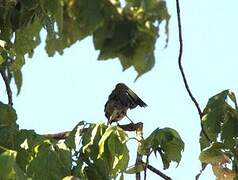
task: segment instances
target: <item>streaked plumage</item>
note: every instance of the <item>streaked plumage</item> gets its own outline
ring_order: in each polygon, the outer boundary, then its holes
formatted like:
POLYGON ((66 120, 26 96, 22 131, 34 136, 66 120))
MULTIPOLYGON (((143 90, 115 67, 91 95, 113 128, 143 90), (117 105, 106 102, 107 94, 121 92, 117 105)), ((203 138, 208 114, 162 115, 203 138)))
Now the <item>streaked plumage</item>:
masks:
POLYGON ((116 122, 120 120, 126 116, 127 115, 127 111, 128 109, 132 109, 138 106, 138 105, 141 107, 145 107, 148 105, 140 99, 133 91, 124 84, 122 83, 118 83, 115 88, 109 96, 108 101, 106 102, 104 111, 106 116, 108 120, 108 124, 111 124, 112 122, 116 122))

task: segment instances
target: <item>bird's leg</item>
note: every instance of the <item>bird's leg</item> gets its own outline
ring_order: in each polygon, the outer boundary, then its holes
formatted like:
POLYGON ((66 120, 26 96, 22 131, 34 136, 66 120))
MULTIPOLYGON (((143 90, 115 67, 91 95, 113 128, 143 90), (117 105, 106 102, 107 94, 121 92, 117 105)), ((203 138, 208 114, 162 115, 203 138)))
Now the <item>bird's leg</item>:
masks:
POLYGON ((135 123, 126 115, 125 115, 130 121, 133 125, 135 123))

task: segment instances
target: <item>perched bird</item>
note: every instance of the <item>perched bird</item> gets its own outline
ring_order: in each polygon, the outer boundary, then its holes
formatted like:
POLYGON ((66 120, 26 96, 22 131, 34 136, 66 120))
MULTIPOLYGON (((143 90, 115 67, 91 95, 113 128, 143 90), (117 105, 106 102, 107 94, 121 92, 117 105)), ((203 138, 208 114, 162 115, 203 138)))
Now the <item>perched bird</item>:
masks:
POLYGON ((116 122, 124 118, 125 116, 133 123, 131 119, 127 116, 127 111, 128 109, 132 109, 138 106, 138 105, 141 107, 145 107, 148 105, 140 99, 134 92, 123 83, 118 83, 115 88, 110 95, 109 94, 108 100, 105 105, 104 111, 106 116, 108 120, 108 124, 111 124, 112 122, 116 122))

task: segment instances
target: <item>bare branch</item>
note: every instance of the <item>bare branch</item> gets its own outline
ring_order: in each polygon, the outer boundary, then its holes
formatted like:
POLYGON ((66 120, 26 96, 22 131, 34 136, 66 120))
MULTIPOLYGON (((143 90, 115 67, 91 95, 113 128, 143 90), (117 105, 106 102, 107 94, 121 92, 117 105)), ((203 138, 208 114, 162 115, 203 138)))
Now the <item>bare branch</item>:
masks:
POLYGON ((208 142, 212 142, 211 141, 209 137, 204 129, 202 121, 202 117, 203 115, 200 107, 197 101, 193 95, 190 89, 187 81, 186 78, 182 65, 182 59, 183 47, 182 30, 181 22, 180 11, 179 0, 176 0, 177 16, 178 25, 179 35, 179 40, 180 46, 178 60, 179 67, 183 80, 185 87, 191 99, 195 105, 199 115, 201 123, 201 128, 204 135, 208 141, 208 142))
MULTIPOLYGON (((142 155, 139 153, 143 142, 141 141, 145 140, 143 138, 143 124, 144 123, 140 122, 138 124, 137 122, 136 137, 136 138, 138 141, 137 153, 136 162, 135 164, 137 165, 138 163, 142 162, 142 155)), ((140 172, 137 172, 136 175, 136 180, 141 180, 141 176, 140 172)))
POLYGON ((160 171, 152 166, 148 164, 147 167, 147 168, 153 172, 161 177, 166 180, 172 180, 172 178, 171 178, 160 171))
POLYGON ((43 134, 42 136, 49 139, 60 140, 65 139, 69 137, 70 131, 64 131, 66 132, 62 132, 54 134, 43 134))
POLYGON ((147 153, 146 159, 144 171, 144 180, 146 180, 147 176, 147 170, 149 162, 149 157, 152 151, 148 154, 147 153))
POLYGON ((135 124, 133 123, 126 124, 124 125, 119 125, 118 123, 118 127, 119 127, 126 131, 136 131, 140 126, 141 128, 141 124, 143 127, 143 123, 141 122, 135 124))
POLYGON ((7 76, 6 75, 4 70, 0 70, 0 73, 5 84, 6 89, 8 98, 8 103, 11 107, 13 105, 12 96, 12 91, 11 90, 9 81, 7 76))
MULTIPOLYGON (((70 131, 67 131, 63 132, 48 134, 43 134, 42 136, 49 139, 60 140, 65 139, 69 137, 70 131)), ((135 124, 133 123, 122 125, 117 125, 121 128, 126 131, 135 131, 140 127, 142 127, 140 126, 144 124, 140 122, 135 124)), ((131 139, 135 139, 139 142, 137 143, 141 142, 136 138, 129 138, 131 139)))

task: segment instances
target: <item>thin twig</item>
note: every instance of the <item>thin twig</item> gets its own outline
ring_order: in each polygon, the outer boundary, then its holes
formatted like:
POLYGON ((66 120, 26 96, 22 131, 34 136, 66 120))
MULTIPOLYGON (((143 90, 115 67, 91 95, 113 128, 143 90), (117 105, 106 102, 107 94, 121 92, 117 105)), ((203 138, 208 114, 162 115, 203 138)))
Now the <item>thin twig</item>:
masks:
MULTIPOLYGON (((142 161, 142 155, 137 152, 136 163, 136 165, 142 161)), ((136 175, 136 180, 141 180, 141 176, 140 172, 137 172, 136 175)))
POLYGON ((186 78, 182 65, 182 60, 183 46, 182 31, 181 22, 180 11, 179 0, 176 0, 177 16, 178 25, 179 35, 179 40, 180 46, 178 60, 179 67, 183 80, 185 87, 191 99, 195 105, 199 115, 201 123, 201 128, 203 133, 207 140, 207 141, 211 143, 211 141, 209 137, 204 129, 204 127, 202 121, 202 117, 203 115, 200 107, 197 101, 193 95, 190 89, 187 81, 186 78))
POLYGON ((148 154, 147 155, 145 164, 144 173, 144 180, 146 180, 147 176, 147 170, 149 162, 149 157, 152 151, 148 154))
POLYGON ((12 96, 12 91, 11 90, 9 81, 6 75, 4 70, 0 70, 0 73, 5 84, 6 89, 8 98, 8 103, 11 107, 13 105, 12 96))
POLYGON ((153 172, 161 177, 166 180, 172 180, 172 178, 171 178, 160 171, 149 164, 148 163, 147 168, 153 172))
MULTIPOLYGON (((136 165, 140 163, 141 161, 142 163, 142 154, 140 152, 141 147, 144 139, 143 138, 143 123, 139 122, 141 123, 137 123, 136 136, 137 141, 138 140, 137 155, 136 159, 136 163, 135 163, 136 165)), ((136 175, 136 180, 141 180, 141 176, 140 172, 137 172, 136 175)))

